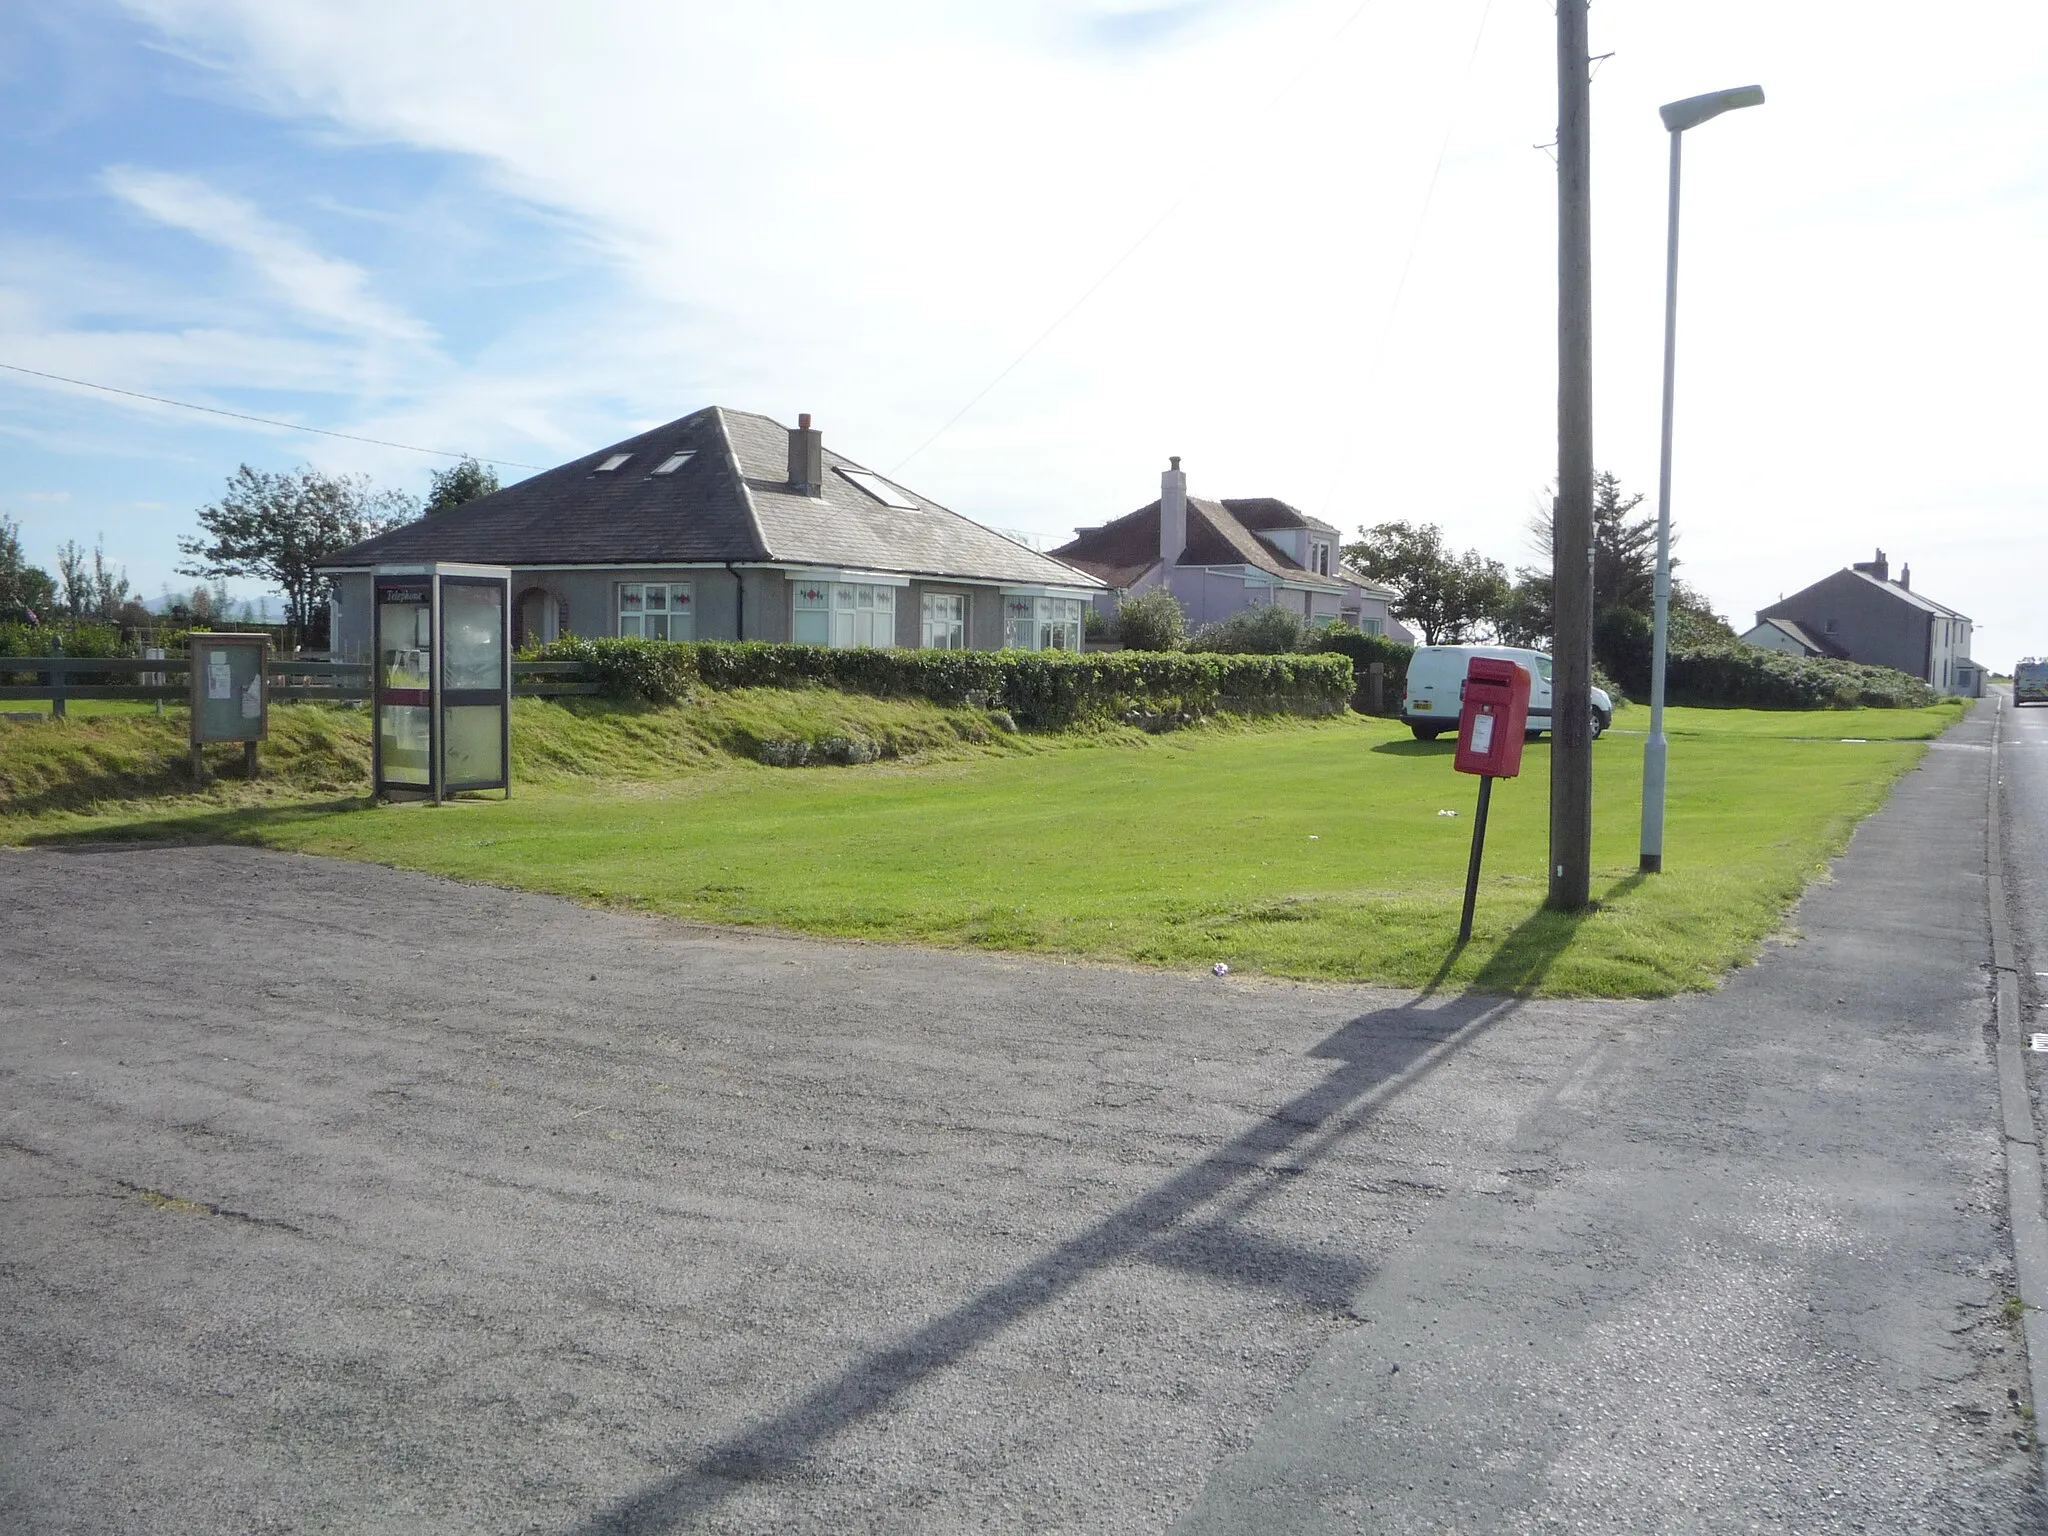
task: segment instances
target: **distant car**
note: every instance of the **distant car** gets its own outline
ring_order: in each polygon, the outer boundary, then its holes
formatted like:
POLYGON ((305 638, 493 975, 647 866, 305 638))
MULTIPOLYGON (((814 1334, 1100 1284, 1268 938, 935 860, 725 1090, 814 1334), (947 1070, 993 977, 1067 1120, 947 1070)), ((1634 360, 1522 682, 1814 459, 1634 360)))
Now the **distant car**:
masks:
MULTIPOLYGON (((1517 661, 1532 676, 1527 729, 1531 737, 1552 729, 1552 658, 1544 653, 1525 648, 1481 645, 1445 645, 1417 647, 1410 660, 1402 716, 1417 738, 1425 741, 1458 729, 1463 687, 1470 659, 1476 655, 1517 661)), ((1613 708, 1610 696, 1596 686, 1591 691, 1590 735, 1596 739, 1611 723, 1613 708)))
POLYGON ((2030 658, 2018 662, 2014 672, 2014 704, 2048 703, 2048 661, 2030 658))

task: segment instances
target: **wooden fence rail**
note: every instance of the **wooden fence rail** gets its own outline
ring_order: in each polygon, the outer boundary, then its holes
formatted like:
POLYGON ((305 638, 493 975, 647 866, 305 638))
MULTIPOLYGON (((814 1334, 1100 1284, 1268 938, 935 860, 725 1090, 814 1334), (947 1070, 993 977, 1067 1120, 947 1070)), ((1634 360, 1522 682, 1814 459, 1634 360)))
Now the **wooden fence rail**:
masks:
MULTIPOLYGON (((49 702, 53 716, 63 716, 67 700, 120 700, 181 703, 189 699, 190 658, 181 656, 158 658, 48 656, 0 657, 0 701, 49 702), (5 681, 23 675, 36 677, 32 683, 5 681), (113 682, 113 678, 130 678, 133 682, 113 682)), ((362 702, 372 697, 370 663, 272 656, 267 667, 269 694, 274 701, 362 702)), ((593 695, 599 687, 585 676, 583 663, 575 661, 515 661, 511 664, 514 696, 560 697, 593 695)))

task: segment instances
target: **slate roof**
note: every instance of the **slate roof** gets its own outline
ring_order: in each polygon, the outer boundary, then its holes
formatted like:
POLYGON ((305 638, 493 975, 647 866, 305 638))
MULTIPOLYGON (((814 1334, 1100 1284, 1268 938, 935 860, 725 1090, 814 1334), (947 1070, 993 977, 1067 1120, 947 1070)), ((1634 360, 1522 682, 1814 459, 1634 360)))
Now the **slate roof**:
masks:
POLYGON ((1969 621, 1967 616, 1899 583, 1851 566, 1843 569, 1776 603, 1756 611, 1759 622, 1779 616, 1782 611, 1795 608, 1818 589, 1847 579, 1872 586, 1908 608, 1934 616, 1969 621))
POLYGON ((717 561, 770 562, 1051 586, 1093 587, 1095 578, 1005 537, 902 486, 909 509, 888 507, 840 473, 866 467, 825 446, 822 496, 797 495, 788 485, 788 429, 766 416, 712 406, 618 442, 465 505, 426 517, 338 552, 322 564, 327 569, 432 561, 476 562, 524 569, 717 561), (693 455, 670 475, 651 472, 679 451, 693 455), (597 467, 616 454, 631 455, 619 469, 601 474, 597 467))
POLYGON ((1306 515, 1278 498, 1225 498, 1221 502, 1245 527, 1257 532, 1279 529, 1313 529, 1337 533, 1335 526, 1306 515))
MULTIPOLYGON (((1258 537, 1233 509, 1239 503, 1214 501, 1190 496, 1187 503, 1187 544, 1176 564, 1185 567, 1244 565, 1293 584, 1334 592, 1343 590, 1340 582, 1314 574, 1258 537)), ((1075 540, 1051 552, 1052 557, 1096 576, 1112 587, 1127 588, 1159 563, 1160 503, 1156 501, 1100 527, 1078 531, 1075 540)), ((1279 508, 1299 519, 1301 515, 1279 502, 1264 497, 1245 504, 1260 508, 1279 508)), ((1302 523, 1269 523, 1264 526, 1309 526, 1302 523)))
POLYGON ((1770 626, 1776 628, 1803 646, 1812 654, 1821 656, 1842 657, 1846 654, 1840 646, 1809 631, 1796 621, 1785 618, 1766 618, 1759 621, 1758 627, 1770 626))
POLYGON ((1848 571, 1856 578, 1875 586, 1912 607, 1937 616, 1962 619, 1965 615, 1894 581, 1880 578, 1869 572, 1857 570, 1852 567, 1848 571))

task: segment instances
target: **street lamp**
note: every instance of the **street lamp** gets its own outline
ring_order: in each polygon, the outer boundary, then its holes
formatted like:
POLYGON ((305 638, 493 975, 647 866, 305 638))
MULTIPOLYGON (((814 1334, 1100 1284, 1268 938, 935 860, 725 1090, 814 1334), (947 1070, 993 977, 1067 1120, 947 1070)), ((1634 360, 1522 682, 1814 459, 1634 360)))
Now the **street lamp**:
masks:
POLYGON ((1763 104, 1763 88, 1753 85, 1696 96, 1667 104, 1658 110, 1670 137, 1669 197, 1661 443, 1651 685, 1651 724, 1645 747, 1640 870, 1649 873, 1662 872, 1667 756, 1664 715, 1670 576, 1670 504, 1681 149, 1683 132, 1727 111, 1763 104))

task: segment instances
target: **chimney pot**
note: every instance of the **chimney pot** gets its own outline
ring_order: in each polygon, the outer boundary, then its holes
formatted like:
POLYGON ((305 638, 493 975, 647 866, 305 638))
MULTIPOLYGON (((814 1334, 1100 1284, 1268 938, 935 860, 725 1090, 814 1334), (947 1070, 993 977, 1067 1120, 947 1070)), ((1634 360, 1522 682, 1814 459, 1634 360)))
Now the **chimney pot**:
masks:
POLYGON ((809 430, 811 427, 811 416, 809 412, 799 413, 798 423, 800 430, 809 430))

